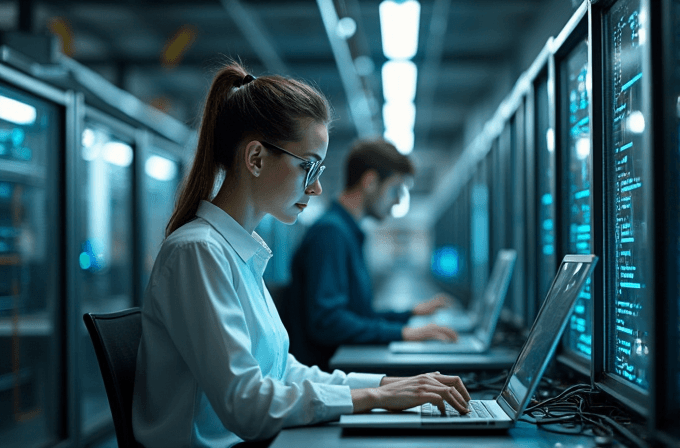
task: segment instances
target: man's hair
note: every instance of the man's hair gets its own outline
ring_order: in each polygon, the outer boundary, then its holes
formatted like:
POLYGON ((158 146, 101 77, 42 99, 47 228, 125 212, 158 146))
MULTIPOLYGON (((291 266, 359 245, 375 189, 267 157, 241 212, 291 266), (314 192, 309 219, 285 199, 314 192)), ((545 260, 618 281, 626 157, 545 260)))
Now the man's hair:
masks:
POLYGON ((375 170, 382 181, 394 174, 409 175, 414 175, 416 169, 408 157, 398 151, 394 145, 382 139, 363 139, 355 142, 352 147, 346 162, 346 176, 345 189, 353 188, 360 180, 364 173, 370 170, 375 170))

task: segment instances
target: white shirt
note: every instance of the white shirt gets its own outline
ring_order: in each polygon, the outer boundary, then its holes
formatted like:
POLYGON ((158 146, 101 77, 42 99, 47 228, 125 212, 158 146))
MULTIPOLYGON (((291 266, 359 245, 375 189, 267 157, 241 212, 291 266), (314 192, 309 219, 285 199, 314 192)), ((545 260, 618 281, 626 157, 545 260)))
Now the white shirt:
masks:
POLYGON ((288 352, 289 338, 261 277, 272 252, 255 232, 251 235, 223 210, 203 200, 198 209, 196 219, 176 230, 163 244, 154 266, 145 294, 142 316, 142 337, 138 353, 133 404, 133 426, 136 439, 146 447, 229 447, 243 440, 270 438, 284 427, 309 424, 336 419, 353 411, 350 389, 378 386, 383 375, 328 373, 302 365, 288 352))

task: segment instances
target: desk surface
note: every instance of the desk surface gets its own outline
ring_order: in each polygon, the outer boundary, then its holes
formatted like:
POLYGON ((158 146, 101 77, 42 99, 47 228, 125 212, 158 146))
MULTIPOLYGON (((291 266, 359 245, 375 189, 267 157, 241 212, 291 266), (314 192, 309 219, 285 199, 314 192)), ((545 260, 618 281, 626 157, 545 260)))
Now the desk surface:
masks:
MULTIPOLYGON (((388 448, 453 447, 469 448, 473 447, 497 448, 588 448, 597 446, 592 438, 587 436, 565 435, 544 430, 526 422, 520 422, 513 428, 506 432, 487 434, 478 433, 470 434, 449 435, 420 433, 387 434, 383 432, 374 434, 344 432, 335 422, 324 425, 285 429, 275 438, 269 448, 282 448, 299 447, 312 448, 316 447, 327 448, 388 448)), ((619 448, 621 444, 615 443, 611 448, 619 448)))
POLYGON ((456 374, 464 372, 486 370, 501 370, 510 368, 513 364, 517 357, 518 351, 504 348, 493 348, 486 354, 395 354, 390 352, 387 346, 341 346, 336 352, 330 361, 330 369, 371 373, 384 373, 390 375, 413 375, 433 371, 456 374))

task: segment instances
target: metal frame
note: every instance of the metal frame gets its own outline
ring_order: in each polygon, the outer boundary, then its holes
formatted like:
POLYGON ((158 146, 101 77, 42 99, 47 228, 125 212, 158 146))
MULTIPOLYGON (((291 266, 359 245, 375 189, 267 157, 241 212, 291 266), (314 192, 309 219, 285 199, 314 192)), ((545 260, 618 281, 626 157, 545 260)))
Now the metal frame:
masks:
POLYGON ((524 158, 525 180, 525 242, 524 246, 525 254, 524 272, 525 322, 530 323, 534 320, 538 311, 539 303, 537 282, 539 269, 538 261, 539 247, 535 236, 539 234, 538 213, 540 199, 536 193, 538 185, 537 181, 539 170, 537 152, 539 138, 536 123, 540 113, 537 107, 537 84, 545 77, 547 84, 548 70, 548 62, 553 44, 551 36, 546 42, 539 54, 525 73, 527 82, 524 105, 524 158))
MULTIPOLYGON (((567 135, 562 125, 564 121, 563 112, 566 106, 563 102, 566 94, 563 76, 564 69, 563 65, 570 54, 585 39, 589 39, 589 13, 588 2, 583 2, 553 42, 553 48, 551 61, 553 97, 551 102, 554 118, 553 127, 555 135, 556 181, 556 190, 555 201, 556 211, 555 234, 556 238, 555 249, 557 261, 570 252, 568 245, 569 216, 567 212, 569 202, 568 193, 566 186, 569 156, 567 148, 567 135)), ((565 337, 563 336, 558 353, 557 360, 584 375, 590 376, 590 361, 565 348, 565 337)), ((596 149, 591 143, 590 166, 593 167, 593 154, 596 149)), ((593 187, 597 182, 595 176, 591 167, 591 177, 593 187)), ((592 108, 589 112, 591 120, 590 124, 592 137, 592 108)), ((597 286, 596 273, 593 277, 593 284, 597 286)), ((592 79, 591 72, 592 68, 589 63, 589 75, 592 79)), ((592 229, 591 225, 591 241, 594 241, 592 229)), ((590 100, 591 109, 593 101, 591 95, 590 100)), ((593 210, 597 208, 594 203, 593 210)))
MULTIPOLYGON (((606 267, 612 263, 607 259, 613 235, 609 232, 603 234, 603 250, 604 292, 594 305, 598 312, 593 339, 593 346, 597 348, 597 356, 593 358, 593 374, 592 378, 594 386, 611 396, 635 412, 647 417, 651 409, 650 402, 651 394, 607 372, 606 358, 607 338, 612 332, 607 326, 608 298, 613 297, 614 279, 606 267)), ((597 21, 593 20, 600 28, 602 55, 601 63, 602 68, 606 62, 606 32, 605 21, 606 15, 617 2, 610 1, 592 8, 597 21)), ((655 129, 654 119, 651 115, 652 108, 651 91, 651 81, 648 76, 641 79, 645 99, 643 107, 647 117, 652 118, 652 123, 647 123, 651 128, 655 129)), ((645 202, 649 204, 651 208, 649 228, 654 228, 655 224, 654 215, 652 189, 648 188, 645 192, 645 202)), ((643 52, 643 69, 645 73, 652 74, 651 67, 650 52, 643 52)), ((608 109, 603 106, 602 111, 604 136, 602 148, 605 148, 607 143, 606 126, 608 115, 608 109)), ((646 132, 644 138, 645 147, 654 149, 652 132, 646 132)), ((650 279, 647 285, 647 293, 650 297, 654 297, 654 279, 650 279)), ((604 185, 607 185, 607 171, 605 165, 608 161, 607 155, 603 149, 604 185)), ((603 88, 601 98, 603 99, 602 104, 610 104, 609 92, 603 88)), ((648 257, 647 271, 653 274, 655 269, 653 257, 648 257)), ((607 219, 612 211, 602 207, 604 211, 603 224, 606 230, 607 219)), ((650 10, 650 2, 646 0, 640 0, 641 7, 650 10)), ((654 234, 649 232, 649 247, 654 247, 654 234)), ((654 304, 651 299, 647 305, 651 308, 649 314, 654 315, 654 304)), ((651 174, 650 166, 645 166, 645 172, 651 174)), ((648 156, 646 165, 650 165, 648 156)), ((646 29, 649 36, 649 25, 646 29)))
POLYGON ((525 110, 526 94, 521 99, 513 117, 514 142, 514 169, 515 173, 514 184, 515 191, 512 208, 514 212, 512 243, 517 252, 517 260, 514 273, 510 287, 514 301, 517 321, 519 325, 525 325, 527 315, 526 274, 527 253, 526 249, 527 239, 526 198, 527 194, 526 179, 526 137, 525 110))
MULTIPOLYGON (((539 85, 544 84, 546 91, 546 104, 547 108, 544 112, 547 116, 548 129, 554 126, 554 112, 551 101, 551 55, 547 53, 540 70, 536 72, 531 82, 531 89, 527 101, 527 136, 528 140, 527 151, 528 175, 528 229, 529 235, 539 235, 541 226, 539 210, 543 207, 542 198, 536 193, 539 186, 538 179, 544 168, 539 166, 540 160, 538 150, 540 146, 539 141, 547 137, 543 134, 543 129, 539 129, 538 120, 541 113, 538 106, 539 96, 539 85)), ((541 291, 539 280, 544 269, 543 265, 537 262, 544 257, 538 255, 542 253, 541 245, 536 243, 536 238, 528 238, 528 273, 532 278, 527 284, 527 322, 532 322, 536 316, 547 291, 541 291)), ((557 257, 553 253, 553 271, 557 270, 557 257)), ((552 184, 553 198, 555 195, 555 179, 553 178, 552 184)), ((554 277, 554 272, 550 272, 549 281, 554 277)), ((549 156, 554 162, 554 150, 549 156)), ((552 45, 552 38, 546 45, 552 45)), ((550 282, 546 285, 549 289, 550 282)), ((553 221, 557 221, 555 215, 553 221)))
POLYGON ((665 324, 654 326, 653 345, 655 349, 651 353, 653 369, 653 379, 650 383, 650 395, 654 401, 650 411, 650 430, 656 433, 656 438, 664 444, 676 446, 680 443, 680 429, 677 424, 680 408, 677 399, 680 371, 679 308, 680 286, 678 282, 679 263, 680 213, 680 184, 677 178, 677 170, 680 163, 679 119, 677 112, 677 99, 680 94, 680 72, 677 66, 678 61, 677 50, 680 45, 675 25, 680 18, 680 0, 663 0, 653 6, 649 14, 652 28, 660 31, 651 34, 652 67, 654 74, 652 98, 657 107, 652 111, 655 115, 653 134, 660 137, 654 148, 667 148, 655 152, 657 159, 655 165, 654 190, 667 192, 656 196, 657 218, 654 233, 663 236, 663 243, 656 245, 657 250, 663 250, 663 254, 656 258, 662 261, 656 267, 656 305, 654 321, 665 324))

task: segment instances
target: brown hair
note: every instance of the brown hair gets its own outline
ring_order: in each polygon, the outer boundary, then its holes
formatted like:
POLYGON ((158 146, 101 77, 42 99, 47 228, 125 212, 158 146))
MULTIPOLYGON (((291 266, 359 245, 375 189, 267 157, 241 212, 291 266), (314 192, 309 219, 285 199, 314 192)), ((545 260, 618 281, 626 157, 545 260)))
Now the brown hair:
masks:
POLYGON ((382 139, 366 139, 362 140, 358 140, 352 147, 346 163, 346 178, 345 189, 353 188, 360 180, 363 174, 371 169, 376 171, 381 181, 382 181, 394 174, 410 175, 414 175, 415 171, 415 167, 407 156, 399 152, 394 145, 382 139))
POLYGON ((209 200, 212 193, 217 175, 222 171, 232 169, 240 143, 247 138, 261 138, 269 142, 280 145, 285 142, 295 142, 303 139, 307 119, 329 125, 331 118, 331 108, 325 97, 316 89, 300 81, 275 75, 253 78, 240 63, 231 62, 216 74, 206 99, 196 152, 191 170, 184 180, 172 215, 166 227, 166 237, 195 217, 200 200, 209 200))

